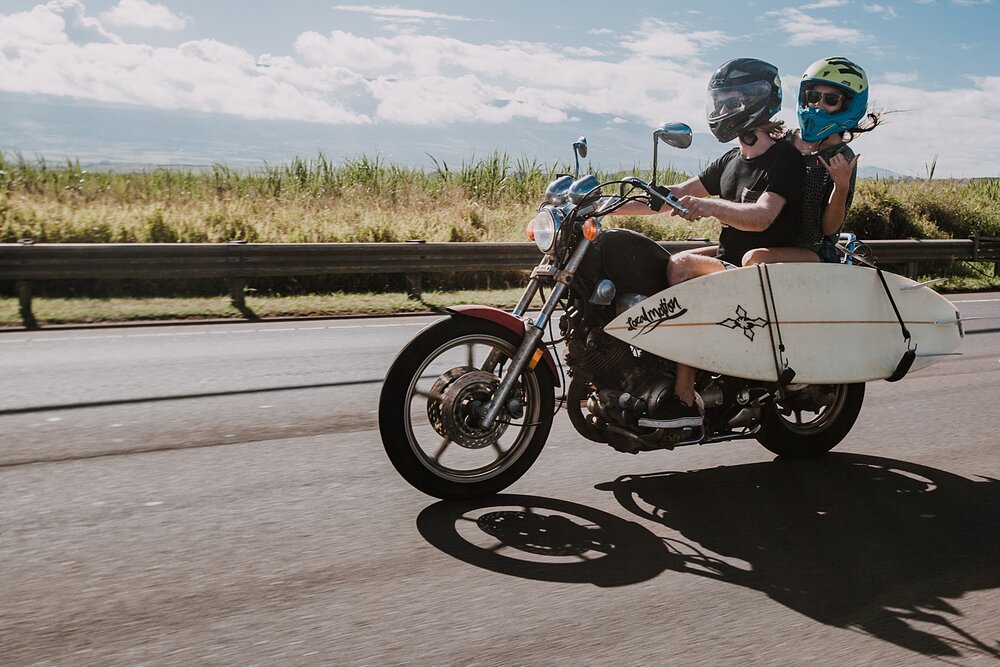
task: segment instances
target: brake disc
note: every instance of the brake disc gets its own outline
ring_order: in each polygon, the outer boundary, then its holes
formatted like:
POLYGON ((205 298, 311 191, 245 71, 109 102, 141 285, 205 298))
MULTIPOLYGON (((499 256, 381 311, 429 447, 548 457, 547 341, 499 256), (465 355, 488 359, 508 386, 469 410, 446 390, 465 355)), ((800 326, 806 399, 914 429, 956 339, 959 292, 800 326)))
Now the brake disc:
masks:
POLYGON ((440 403, 441 434, 464 448, 479 449, 495 444, 507 429, 509 423, 501 418, 496 419, 490 428, 484 429, 479 426, 481 415, 481 408, 491 400, 499 383, 499 378, 493 374, 483 370, 474 370, 463 373, 449 384, 440 403))
POLYGON ((474 370, 470 367, 455 367, 441 374, 435 382, 430 391, 427 401, 427 414, 431 425, 438 434, 442 436, 447 435, 441 412, 441 401, 451 384, 461 376, 474 370))

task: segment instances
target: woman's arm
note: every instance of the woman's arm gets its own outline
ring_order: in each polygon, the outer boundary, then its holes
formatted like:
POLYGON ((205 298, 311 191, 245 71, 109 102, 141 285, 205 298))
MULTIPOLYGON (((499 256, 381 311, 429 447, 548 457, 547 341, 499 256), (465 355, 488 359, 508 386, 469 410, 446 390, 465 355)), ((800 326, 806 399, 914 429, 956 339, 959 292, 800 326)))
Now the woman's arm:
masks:
POLYGON ((823 235, 829 235, 837 233, 843 225, 846 218, 847 208, 847 201, 851 179, 857 168, 857 162, 860 154, 856 155, 849 161, 841 154, 836 154, 828 161, 822 160, 833 182, 833 188, 828 203, 823 212, 822 223, 823 235))

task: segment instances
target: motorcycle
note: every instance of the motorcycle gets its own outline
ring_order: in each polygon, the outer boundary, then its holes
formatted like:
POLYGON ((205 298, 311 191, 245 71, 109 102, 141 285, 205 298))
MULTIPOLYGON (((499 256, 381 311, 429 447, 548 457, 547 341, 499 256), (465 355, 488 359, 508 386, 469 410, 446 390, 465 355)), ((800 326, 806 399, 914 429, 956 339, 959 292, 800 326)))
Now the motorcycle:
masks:
POLYGON ((540 455, 559 408, 564 408, 575 430, 586 439, 632 454, 684 446, 753 438, 774 454, 789 457, 814 457, 833 449, 852 429, 864 400, 865 383, 821 385, 755 381, 700 371, 695 386, 704 404, 704 426, 669 430, 650 426, 645 418, 650 408, 673 395, 675 363, 611 337, 603 328, 618 315, 667 288, 667 264, 671 255, 653 240, 631 230, 603 227, 601 220, 631 201, 666 205, 687 213, 667 188, 655 185, 659 144, 682 149, 691 145, 692 130, 684 123, 669 123, 654 131, 651 181, 630 177, 601 184, 594 175, 580 175, 579 160, 588 153, 584 136, 573 144, 576 170, 553 180, 527 230, 542 254, 516 307, 510 312, 477 304, 448 307, 448 317, 424 329, 400 351, 386 375, 379 403, 379 428, 385 451, 396 470, 416 489, 445 500, 497 494, 520 478, 540 455), (544 302, 537 314, 529 318, 529 307, 538 294, 544 302), (558 308, 558 339, 551 332, 558 308))

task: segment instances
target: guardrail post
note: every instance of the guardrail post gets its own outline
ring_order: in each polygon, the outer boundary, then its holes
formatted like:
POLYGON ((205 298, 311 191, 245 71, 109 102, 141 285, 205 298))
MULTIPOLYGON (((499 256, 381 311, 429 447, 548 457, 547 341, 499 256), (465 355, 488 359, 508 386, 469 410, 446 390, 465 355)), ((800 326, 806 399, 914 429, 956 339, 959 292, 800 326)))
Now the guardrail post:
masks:
POLYGON ((408 296, 416 300, 421 300, 422 284, 422 274, 416 273, 409 273, 405 275, 408 296))
POLYGON ((917 279, 918 275, 918 266, 917 262, 911 262, 913 261, 905 263, 904 271, 906 276, 911 279, 917 279))
MULTIPOLYGON (((408 297, 418 301, 422 301, 422 274, 418 273, 405 273, 404 277, 406 284, 408 297)), ((423 244, 427 241, 420 239, 412 239, 405 242, 409 244, 423 244)))
POLYGON ((16 284, 19 302, 19 311, 23 324, 26 329, 38 329, 40 327, 32 312, 33 285, 30 281, 24 280, 17 280, 16 284))
MULTIPOLYGON (((247 305, 245 296, 246 284, 246 279, 241 277, 227 277, 226 282, 230 295, 231 303, 246 319, 255 321, 260 319, 247 305)), ((227 242, 227 245, 234 246, 240 246, 248 244, 246 240, 238 239, 234 239, 227 242)))
POLYGON ((229 289, 231 301, 232 305, 248 320, 259 320, 259 317, 247 306, 245 296, 246 280, 241 278, 227 278, 226 282, 229 289))

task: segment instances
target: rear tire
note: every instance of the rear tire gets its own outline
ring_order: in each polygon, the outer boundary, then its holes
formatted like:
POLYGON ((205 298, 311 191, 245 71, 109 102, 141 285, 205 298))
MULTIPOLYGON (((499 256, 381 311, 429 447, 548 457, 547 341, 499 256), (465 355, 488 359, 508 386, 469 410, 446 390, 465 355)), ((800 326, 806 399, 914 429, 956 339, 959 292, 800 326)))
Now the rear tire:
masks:
POLYGON ((847 436, 857 419, 864 399, 865 383, 833 385, 808 385, 797 391, 790 392, 785 400, 762 407, 761 427, 756 436, 757 441, 770 451, 778 455, 793 458, 804 458, 820 456, 831 450, 847 436))
POLYGON ((490 399, 523 339, 514 332, 490 321, 466 317, 453 317, 428 327, 402 350, 387 373, 379 402, 379 427, 385 451, 398 473, 418 490, 441 499, 473 498, 495 494, 514 483, 528 470, 542 450, 550 430, 554 411, 554 381, 545 363, 525 370, 510 397, 523 404, 523 417, 512 417, 503 409, 491 429, 480 429, 476 409, 490 399), (486 362, 493 351, 495 364, 486 362))

